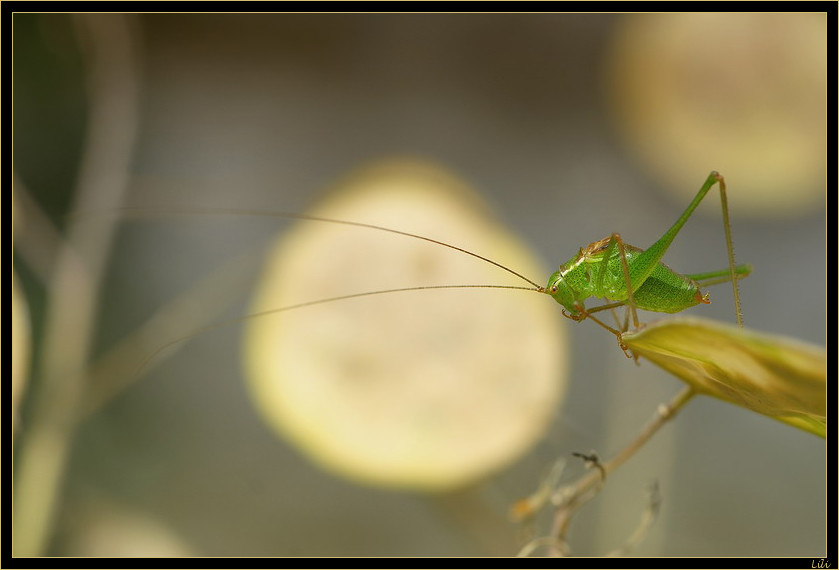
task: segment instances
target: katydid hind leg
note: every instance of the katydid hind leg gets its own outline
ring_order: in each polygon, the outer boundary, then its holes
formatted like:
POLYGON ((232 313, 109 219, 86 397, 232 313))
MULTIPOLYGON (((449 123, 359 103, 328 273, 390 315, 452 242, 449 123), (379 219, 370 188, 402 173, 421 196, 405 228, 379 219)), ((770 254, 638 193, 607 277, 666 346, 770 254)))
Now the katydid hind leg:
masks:
POLYGON ((633 260, 633 279, 638 275, 646 279, 660 261, 676 236, 704 198, 716 183, 719 187, 728 261, 728 280, 732 283, 734 295, 735 309, 738 326, 743 327, 738 285, 738 268, 735 263, 728 208, 728 204, 724 177, 716 171, 712 171, 689 205, 670 228, 652 245, 633 260))
POLYGON ((743 328, 743 322, 739 291, 737 272, 734 256, 733 241, 731 234, 726 187, 724 177, 718 173, 714 172, 718 180, 722 207, 723 223, 725 235, 729 267, 729 274, 733 289, 736 317, 739 328, 743 328))
MULTIPOLYGON (((708 272, 691 274, 686 274, 686 277, 695 281, 703 288, 714 285, 731 281, 731 272, 730 268, 725 268, 720 270, 708 272)), ((735 277, 738 281, 749 276, 753 267, 749 264, 742 264, 735 267, 735 277)))

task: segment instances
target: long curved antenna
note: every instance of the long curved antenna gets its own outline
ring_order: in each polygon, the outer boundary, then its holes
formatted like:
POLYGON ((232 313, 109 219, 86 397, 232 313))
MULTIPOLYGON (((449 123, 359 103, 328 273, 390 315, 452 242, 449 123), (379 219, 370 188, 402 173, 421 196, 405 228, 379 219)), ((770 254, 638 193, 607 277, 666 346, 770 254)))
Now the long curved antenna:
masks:
POLYGON ((495 261, 460 247, 424 236, 373 224, 335 219, 305 214, 281 211, 267 211, 248 209, 196 208, 132 208, 121 208, 111 211, 135 216, 150 215, 158 216, 177 215, 215 215, 261 217, 280 217, 308 221, 316 221, 372 229, 422 240, 455 250, 476 258, 493 265, 521 279, 535 287, 541 289, 540 285, 517 272, 495 261))
POLYGON ((520 290, 541 293, 545 292, 544 288, 538 286, 534 288, 509 285, 432 285, 430 286, 416 286, 364 292, 344 295, 310 301, 278 308, 261 311, 210 324, 194 330, 190 333, 161 345, 144 360, 138 368, 134 376, 139 377, 148 364, 160 354, 171 347, 206 333, 249 320, 292 310, 345 300, 369 296, 402 292, 439 289, 463 289, 468 288, 499 289, 520 290))

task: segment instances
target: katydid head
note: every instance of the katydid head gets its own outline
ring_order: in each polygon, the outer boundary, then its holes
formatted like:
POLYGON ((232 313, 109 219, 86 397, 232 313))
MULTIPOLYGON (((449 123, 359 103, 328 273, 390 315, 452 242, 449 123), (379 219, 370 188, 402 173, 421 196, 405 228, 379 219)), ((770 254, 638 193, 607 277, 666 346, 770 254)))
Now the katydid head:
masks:
POLYGON ((580 315, 579 307, 580 305, 574 290, 563 276, 563 271, 561 267, 560 270, 552 274, 549 278, 545 292, 555 299, 556 301, 564 307, 569 317, 573 318, 580 315))

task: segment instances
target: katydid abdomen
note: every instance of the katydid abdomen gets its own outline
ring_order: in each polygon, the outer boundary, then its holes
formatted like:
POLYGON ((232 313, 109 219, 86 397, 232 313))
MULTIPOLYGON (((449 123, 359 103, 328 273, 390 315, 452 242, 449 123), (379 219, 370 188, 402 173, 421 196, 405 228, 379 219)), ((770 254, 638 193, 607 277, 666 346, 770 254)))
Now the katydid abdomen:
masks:
POLYGON ((657 266, 653 273, 635 293, 634 299, 636 307, 645 310, 668 313, 677 313, 700 303, 708 303, 707 297, 703 295, 697 283, 691 279, 674 271, 662 263, 657 266))

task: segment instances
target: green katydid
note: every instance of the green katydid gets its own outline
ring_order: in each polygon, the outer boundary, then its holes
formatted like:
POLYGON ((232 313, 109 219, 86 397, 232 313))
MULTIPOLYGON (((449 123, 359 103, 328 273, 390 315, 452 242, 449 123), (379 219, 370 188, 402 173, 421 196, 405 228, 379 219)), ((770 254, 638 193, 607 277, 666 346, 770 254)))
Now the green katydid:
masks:
POLYGON ((590 318, 620 338, 621 332, 601 322, 591 314, 609 308, 626 305, 636 328, 638 324, 636 308, 657 312, 676 313, 701 303, 709 303, 708 294, 701 294, 700 287, 729 280, 733 283, 736 316, 738 325, 742 327, 742 318, 737 281, 751 272, 750 265, 735 266, 724 178, 713 170, 692 201, 676 221, 652 246, 644 250, 625 244, 617 233, 588 245, 551 275, 544 291, 562 305, 564 315, 576 321, 590 318), (680 230, 711 188, 719 183, 729 265, 728 269, 700 274, 681 275, 661 262, 663 256, 680 230), (615 302, 587 310, 583 302, 590 297, 598 297, 615 302))
POLYGON ((160 211, 127 208, 122 211, 129 214, 169 214, 236 215, 260 217, 279 217, 344 225, 381 231, 421 240, 452 249, 491 264, 529 283, 531 287, 504 285, 441 285, 404 287, 343 295, 267 310, 207 326, 160 346, 142 365, 141 369, 158 354, 168 348, 202 333, 245 320, 321 304, 367 296, 420 290, 478 288, 515 289, 548 294, 563 306, 563 315, 575 321, 590 319, 614 334, 627 356, 631 357, 621 340, 622 333, 627 331, 629 315, 635 328, 639 326, 636 309, 674 314, 701 303, 709 303, 709 295, 701 293, 701 287, 732 281, 737 321, 742 328, 742 319, 737 281, 750 275, 751 265, 735 265, 724 178, 713 170, 691 202, 673 225, 651 246, 645 250, 624 243, 619 234, 614 233, 583 248, 550 276, 545 287, 504 265, 466 249, 428 237, 378 225, 289 212, 200 208, 160 211), (678 233, 706 195, 715 184, 719 185, 728 258, 728 268, 704 273, 680 274, 660 261, 678 233), (627 320, 619 329, 608 326, 593 314, 622 306, 628 308, 627 320), (599 297, 611 302, 589 309, 583 304, 589 297, 599 297))

